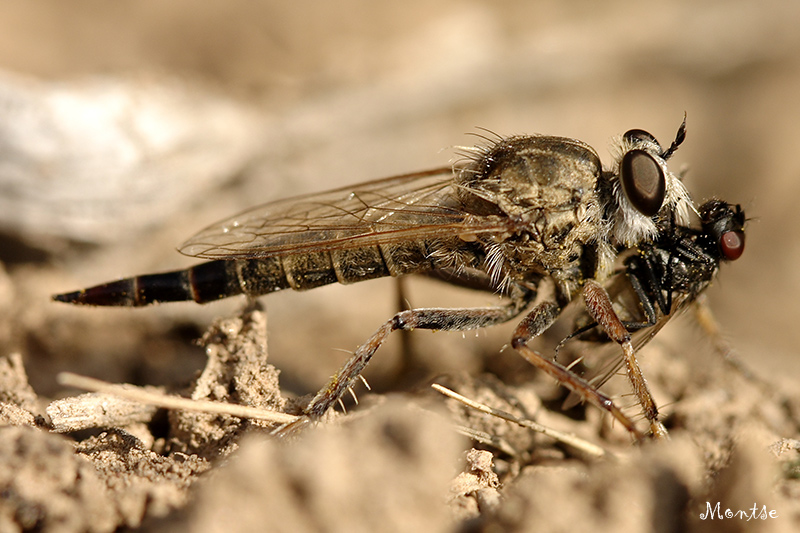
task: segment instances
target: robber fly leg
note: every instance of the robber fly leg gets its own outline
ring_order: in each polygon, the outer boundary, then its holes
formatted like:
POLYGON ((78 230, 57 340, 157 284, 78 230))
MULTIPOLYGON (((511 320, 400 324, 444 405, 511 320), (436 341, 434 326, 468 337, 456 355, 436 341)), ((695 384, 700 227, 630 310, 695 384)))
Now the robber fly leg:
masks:
POLYGON ((584 286, 583 294, 587 310, 613 341, 619 344, 622 348, 627 375, 636 396, 643 410, 643 414, 649 422, 652 435, 656 438, 667 438, 668 434, 662 423, 658 421, 658 410, 637 361, 630 334, 614 310, 608 294, 602 286, 593 280, 588 280, 584 286))
MULTIPOLYGON (((635 294, 644 317, 642 321, 622 321, 624 327, 629 333, 656 325, 657 321, 656 305, 658 305, 664 315, 669 314, 671 307, 671 292, 665 300, 662 294, 663 289, 652 269, 646 264, 633 268, 639 264, 635 263, 629 268, 628 279, 635 294)), ((571 340, 601 325, 595 321, 576 330, 560 341, 555 350, 556 359, 561 348, 571 340)))
POLYGON ((459 331, 481 328, 505 322, 517 316, 520 311, 517 305, 511 304, 505 307, 491 308, 457 309, 414 309, 400 312, 384 324, 362 345, 357 349, 354 355, 316 396, 305 410, 306 414, 312 417, 320 417, 337 401, 359 376, 378 349, 393 331, 420 329, 459 331))
POLYGON ((602 393, 590 384, 557 362, 545 357, 528 347, 527 343, 547 330, 557 319, 561 310, 560 306, 553 302, 543 302, 537 306, 524 318, 515 331, 512 341, 512 347, 518 351, 525 359, 589 402, 611 414, 638 440, 645 437, 635 426, 632 420, 619 409, 608 396, 602 393))
POLYGON ((349 361, 334 375, 326 386, 320 390, 304 410, 304 418, 278 429, 274 433, 285 435, 292 433, 304 426, 311 420, 319 418, 341 399, 344 394, 351 388, 378 349, 393 331, 420 329, 454 331, 462 331, 486 327, 509 321, 519 315, 535 297, 535 292, 527 289, 518 289, 511 297, 511 302, 501 307, 454 309, 439 308, 413 309, 399 312, 384 324, 363 344, 359 347, 349 361))

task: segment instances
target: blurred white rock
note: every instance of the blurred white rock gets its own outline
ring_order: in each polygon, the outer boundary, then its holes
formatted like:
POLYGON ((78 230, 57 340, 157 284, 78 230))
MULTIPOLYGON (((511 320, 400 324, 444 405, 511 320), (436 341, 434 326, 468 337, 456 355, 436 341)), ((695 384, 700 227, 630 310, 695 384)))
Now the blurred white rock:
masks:
POLYGON ((186 81, 152 76, 124 78, 93 77, 71 81, 44 81, 0 71, 0 231, 21 237, 52 236, 87 242, 101 243, 127 236, 157 224, 243 170, 256 155, 262 144, 262 119, 258 110, 186 81))

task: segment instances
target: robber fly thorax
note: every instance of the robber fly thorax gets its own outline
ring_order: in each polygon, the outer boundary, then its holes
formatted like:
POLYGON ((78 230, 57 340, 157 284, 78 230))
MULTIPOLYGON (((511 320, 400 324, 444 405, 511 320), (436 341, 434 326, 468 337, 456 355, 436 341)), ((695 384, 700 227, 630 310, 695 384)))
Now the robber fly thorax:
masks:
POLYGON ((635 247, 638 243, 651 241, 657 236, 659 220, 673 219, 685 224, 694 208, 680 179, 669 171, 665 163, 685 137, 683 123, 674 142, 665 152, 652 135, 641 130, 630 130, 617 141, 618 152, 611 166, 602 171, 599 157, 591 147, 578 140, 555 137, 514 137, 502 139, 486 148, 478 147, 471 150, 474 156, 470 164, 459 172, 458 181, 464 202, 477 211, 484 201, 487 214, 494 212, 517 225, 515 230, 504 234, 476 234, 475 239, 483 241, 486 259, 482 268, 487 271, 496 286, 529 282, 540 274, 553 277, 567 299, 571 300, 584 278, 605 279, 609 274, 618 250, 635 247))
POLYGON ((254 297, 284 289, 304 290, 335 282, 350 283, 386 276, 425 273, 455 284, 504 294, 511 302, 502 306, 462 309, 413 309, 397 313, 374 333, 311 402, 304 412, 312 419, 325 413, 352 385, 388 334, 399 329, 469 330, 498 324, 516 318, 532 304, 542 281, 551 280, 556 288, 554 297, 536 305, 522 320, 510 344, 530 359, 526 342, 546 331, 587 280, 603 281, 610 275, 617 253, 655 240, 666 220, 685 226, 694 207, 679 177, 668 169, 667 161, 685 138, 685 119, 673 143, 665 150, 647 131, 631 130, 618 139, 615 159, 605 170, 595 150, 576 139, 541 135, 488 139, 486 145, 463 149, 466 158, 454 166, 390 178, 265 204, 208 227, 179 248, 183 254, 211 260, 185 270, 129 278, 54 297, 58 301, 90 305, 142 306, 157 302, 192 300, 202 303, 238 294, 254 297))

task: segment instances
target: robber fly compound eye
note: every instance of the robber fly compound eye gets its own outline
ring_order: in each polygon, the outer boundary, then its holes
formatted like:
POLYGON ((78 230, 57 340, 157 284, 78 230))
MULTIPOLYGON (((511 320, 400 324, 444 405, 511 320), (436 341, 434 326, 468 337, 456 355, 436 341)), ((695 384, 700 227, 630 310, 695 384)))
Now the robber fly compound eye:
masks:
POLYGON ((620 179, 625 196, 634 208, 642 214, 649 217, 655 216, 659 211, 663 203, 666 193, 666 179, 662 168, 653 155, 643 150, 636 149, 626 152, 620 164, 620 179))
POLYGON ((624 140, 634 145, 642 143, 652 143, 659 147, 660 152, 660 146, 657 140, 653 135, 648 132, 644 130, 638 129, 631 129, 626 132, 623 136, 624 140))

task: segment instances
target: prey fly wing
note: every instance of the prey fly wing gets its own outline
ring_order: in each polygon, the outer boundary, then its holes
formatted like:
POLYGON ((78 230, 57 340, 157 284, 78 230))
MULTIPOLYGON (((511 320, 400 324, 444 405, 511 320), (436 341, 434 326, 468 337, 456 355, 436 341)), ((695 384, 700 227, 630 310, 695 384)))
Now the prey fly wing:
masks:
MULTIPOLYGON (((616 343, 605 340, 601 346, 593 345, 586 355, 582 355, 572 364, 583 363, 589 367, 581 376, 596 389, 601 387, 616 375, 624 376, 623 368, 625 363, 620 348, 616 343)), ((695 299, 688 294, 679 294, 673 297, 673 305, 669 314, 660 314, 655 324, 632 332, 631 337, 631 342, 635 352, 637 353, 656 337, 663 328, 673 319, 684 313, 695 299)), ((581 396, 573 392, 563 401, 562 408, 567 410, 582 402, 581 396)))

